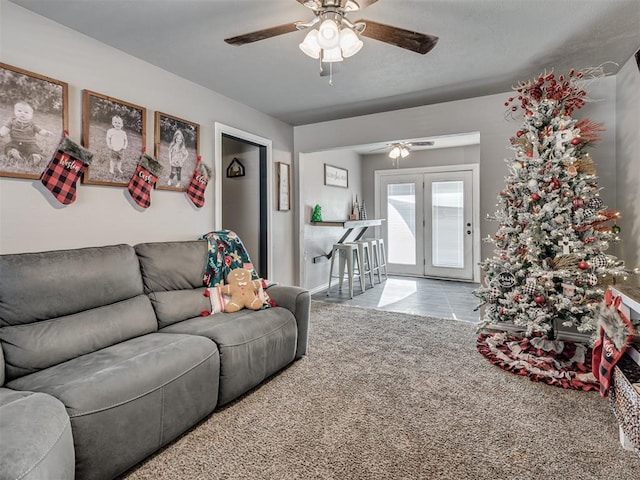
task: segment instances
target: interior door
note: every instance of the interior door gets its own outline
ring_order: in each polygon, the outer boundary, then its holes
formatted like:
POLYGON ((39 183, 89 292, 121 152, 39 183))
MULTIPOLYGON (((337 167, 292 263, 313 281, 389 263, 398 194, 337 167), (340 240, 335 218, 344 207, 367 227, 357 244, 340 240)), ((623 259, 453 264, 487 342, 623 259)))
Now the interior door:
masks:
POLYGON ((381 217, 387 219, 382 230, 386 243, 388 269, 391 274, 435 277, 462 280, 473 280, 473 204, 473 176, 469 169, 456 171, 410 174, 394 173, 382 174, 380 178, 380 197, 381 217))

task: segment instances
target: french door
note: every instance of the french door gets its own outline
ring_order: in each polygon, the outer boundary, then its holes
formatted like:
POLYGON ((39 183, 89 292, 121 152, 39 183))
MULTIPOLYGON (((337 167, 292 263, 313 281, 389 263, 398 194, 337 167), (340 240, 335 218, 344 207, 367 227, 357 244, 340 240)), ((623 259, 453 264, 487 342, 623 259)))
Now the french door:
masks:
POLYGON ((474 266, 474 241, 473 170, 455 170, 430 172, 406 173, 399 171, 386 173, 380 172, 378 193, 381 218, 386 218, 382 228, 386 244, 388 272, 403 275, 424 276, 464 280, 473 280, 474 266))

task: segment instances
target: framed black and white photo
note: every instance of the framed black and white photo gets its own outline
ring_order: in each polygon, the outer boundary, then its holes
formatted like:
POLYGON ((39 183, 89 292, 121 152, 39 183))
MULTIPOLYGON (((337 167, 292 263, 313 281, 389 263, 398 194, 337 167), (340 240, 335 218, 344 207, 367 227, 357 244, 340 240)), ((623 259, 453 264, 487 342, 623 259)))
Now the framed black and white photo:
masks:
POLYGON ((200 125, 177 117, 156 111, 155 116, 155 145, 154 154, 156 159, 163 165, 164 169, 156 185, 156 189, 179 191, 186 191, 197 162, 200 146, 200 125))
POLYGON ((83 145, 95 155, 92 163, 83 176, 83 183, 113 186, 127 186, 134 172, 146 145, 146 109, 131 103, 109 97, 92 91, 83 90, 83 145))
POLYGON ((282 211, 286 211, 290 210, 290 165, 282 162, 277 162, 278 178, 278 210, 282 211))
POLYGON ((55 153, 65 131, 68 127, 68 84, 63 82, 6 64, 0 62, 0 176, 30 179, 37 179, 55 153))
POLYGON ((345 188, 348 188, 348 170, 343 168, 338 167, 327 164, 324 164, 324 184, 328 186, 333 186, 345 188))

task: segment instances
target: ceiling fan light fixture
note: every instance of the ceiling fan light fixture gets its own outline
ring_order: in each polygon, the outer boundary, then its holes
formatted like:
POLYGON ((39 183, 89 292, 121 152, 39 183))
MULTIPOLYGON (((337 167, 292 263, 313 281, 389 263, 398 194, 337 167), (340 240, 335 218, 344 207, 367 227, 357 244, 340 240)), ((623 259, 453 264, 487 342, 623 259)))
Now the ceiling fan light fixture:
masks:
POLYGON ((339 43, 342 50, 342 54, 344 58, 348 58, 358 53, 363 46, 363 42, 359 39, 357 35, 352 29, 348 28, 343 28, 340 32, 340 39, 339 43))
POLYGON ((400 146, 396 145, 394 145, 388 155, 391 159, 395 160, 401 156, 401 153, 400 146))
POLYGON ((343 57, 339 46, 331 49, 323 49, 322 61, 328 63, 339 62, 343 61, 343 57))
POLYGON ((318 30, 318 42, 321 48, 326 49, 333 49, 339 45, 340 37, 339 29, 337 23, 333 20, 329 18, 323 21, 320 26, 318 30))
POLYGON ((298 44, 301 51, 310 57, 316 59, 320 58, 321 48, 318 42, 318 31, 314 29, 309 32, 305 37, 302 43, 298 44))
POLYGON ((403 147, 400 148, 400 155, 403 159, 404 158, 408 156, 410 152, 408 148, 403 146, 403 147))

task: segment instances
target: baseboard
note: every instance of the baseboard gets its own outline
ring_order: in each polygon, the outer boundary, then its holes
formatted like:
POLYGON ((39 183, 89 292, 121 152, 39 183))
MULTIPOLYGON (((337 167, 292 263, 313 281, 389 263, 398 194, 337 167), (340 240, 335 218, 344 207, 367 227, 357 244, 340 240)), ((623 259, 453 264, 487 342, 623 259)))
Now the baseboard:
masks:
POLYGON ((325 293, 327 289, 327 285, 319 285, 321 286, 314 287, 314 288, 309 290, 310 294, 313 295, 320 292, 325 291, 325 293))

